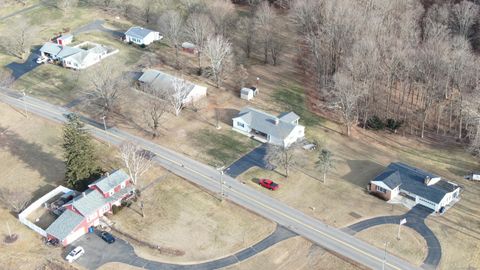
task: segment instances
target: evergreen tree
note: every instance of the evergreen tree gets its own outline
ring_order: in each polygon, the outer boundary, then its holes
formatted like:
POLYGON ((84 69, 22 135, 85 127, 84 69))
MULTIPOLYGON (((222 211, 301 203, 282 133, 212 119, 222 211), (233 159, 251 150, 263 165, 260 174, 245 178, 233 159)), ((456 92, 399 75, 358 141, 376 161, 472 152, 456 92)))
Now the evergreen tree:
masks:
POLYGON ((99 167, 97 165, 97 161, 95 153, 95 149, 90 136, 84 129, 84 125, 76 114, 69 114, 67 117, 68 122, 64 125, 63 136, 64 142, 63 144, 66 169, 66 180, 69 185, 76 188, 81 181, 87 179, 98 172, 99 167))

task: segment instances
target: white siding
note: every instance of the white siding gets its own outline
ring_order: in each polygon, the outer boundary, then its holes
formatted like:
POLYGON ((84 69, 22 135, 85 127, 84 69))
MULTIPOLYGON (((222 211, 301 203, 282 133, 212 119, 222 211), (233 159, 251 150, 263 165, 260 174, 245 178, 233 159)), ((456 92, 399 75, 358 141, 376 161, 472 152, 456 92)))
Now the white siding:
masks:
POLYGON ((196 85, 194 87, 187 97, 184 99, 183 103, 186 104, 188 103, 197 101, 207 95, 207 87, 196 85))

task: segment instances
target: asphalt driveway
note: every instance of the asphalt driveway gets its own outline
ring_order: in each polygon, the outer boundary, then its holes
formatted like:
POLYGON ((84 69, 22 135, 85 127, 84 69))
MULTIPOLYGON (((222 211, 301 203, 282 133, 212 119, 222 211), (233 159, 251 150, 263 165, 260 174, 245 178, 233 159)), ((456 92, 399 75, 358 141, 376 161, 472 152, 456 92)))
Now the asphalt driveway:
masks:
POLYGON ((267 149, 267 144, 262 144, 245 155, 230 165, 225 171, 225 173, 232 177, 236 178, 237 177, 251 168, 255 166, 258 167, 271 170, 275 168, 272 164, 270 164, 265 160, 267 149))
POLYGON ((165 263, 147 260, 136 255, 132 246, 127 241, 117 238, 114 244, 108 244, 102 240, 99 236, 94 233, 85 235, 75 242, 73 246, 67 248, 65 255, 76 246, 82 246, 85 250, 85 254, 75 262, 89 269, 96 269, 105 264, 111 262, 119 262, 146 269, 159 270, 204 270, 219 269, 245 260, 253 256, 277 243, 297 235, 293 232, 281 226, 277 226, 276 230, 270 235, 261 241, 254 245, 238 252, 230 256, 204 263, 186 265, 165 263))

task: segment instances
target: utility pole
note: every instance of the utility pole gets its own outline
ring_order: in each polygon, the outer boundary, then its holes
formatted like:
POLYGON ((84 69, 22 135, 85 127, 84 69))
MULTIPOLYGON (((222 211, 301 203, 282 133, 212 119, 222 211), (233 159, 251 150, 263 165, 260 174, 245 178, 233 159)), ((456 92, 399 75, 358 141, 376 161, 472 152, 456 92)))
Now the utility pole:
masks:
POLYGON ((224 166, 221 167, 217 168, 215 168, 219 171, 220 175, 220 201, 223 201, 224 196, 225 198, 224 190, 224 186, 225 182, 223 180, 224 170, 223 172, 224 166))
MULTIPOLYGON (((102 117, 104 127, 104 131, 106 135, 107 133, 107 128, 106 121, 106 117, 104 114, 102 117)), ((105 138, 105 139, 107 142, 109 147, 110 147, 110 143, 108 139, 109 138, 105 138)))
POLYGON ((384 251, 384 256, 382 264, 382 270, 385 270, 385 266, 387 253, 387 245, 390 243, 387 241, 385 242, 384 251))
POLYGON ((26 119, 28 119, 28 114, 26 100, 26 91, 24 90, 22 90, 23 98, 24 109, 25 113, 26 119))

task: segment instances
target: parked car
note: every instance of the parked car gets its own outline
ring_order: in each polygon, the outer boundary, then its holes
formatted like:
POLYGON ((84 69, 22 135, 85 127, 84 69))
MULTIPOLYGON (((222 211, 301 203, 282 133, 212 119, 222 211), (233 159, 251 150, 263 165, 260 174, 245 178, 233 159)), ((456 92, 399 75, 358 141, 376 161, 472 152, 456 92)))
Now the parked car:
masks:
POLYGON ((74 249, 66 256, 66 260, 70 263, 71 263, 76 260, 80 257, 85 253, 85 250, 80 246, 79 246, 74 249))
POLYGON ((111 244, 115 242, 115 239, 112 234, 109 233, 105 231, 103 231, 100 233, 100 237, 106 242, 110 244, 111 244))
POLYGON ((38 64, 42 64, 47 62, 48 58, 43 56, 41 56, 37 58, 36 63, 38 64))
POLYGON ((260 185, 268 189, 273 190, 277 190, 279 187, 279 185, 271 180, 269 179, 260 179, 259 182, 260 185))

